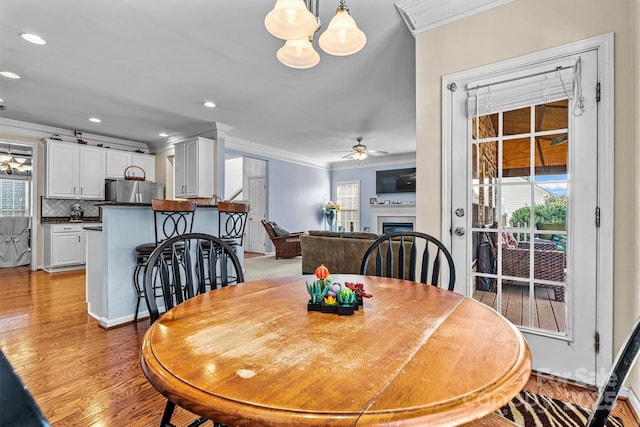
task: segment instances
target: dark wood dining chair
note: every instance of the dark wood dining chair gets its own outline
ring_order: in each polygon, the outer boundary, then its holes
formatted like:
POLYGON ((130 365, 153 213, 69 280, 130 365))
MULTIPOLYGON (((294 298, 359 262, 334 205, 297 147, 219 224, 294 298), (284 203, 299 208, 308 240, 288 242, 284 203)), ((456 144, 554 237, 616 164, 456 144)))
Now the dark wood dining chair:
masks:
POLYGON ((384 234, 375 240, 369 247, 363 257, 359 274, 364 274, 404 279, 438 286, 443 272, 443 268, 448 268, 448 289, 453 291, 456 277, 454 263, 451 254, 441 241, 430 235, 420 232, 407 230, 384 234))
MULTIPOLYGON (((233 248, 219 238, 208 234, 198 233, 185 233, 168 239, 155 248, 147 260, 144 271, 144 290, 148 295, 152 295, 158 273, 162 291, 163 313, 202 292, 204 288, 205 271, 209 277, 220 277, 218 270, 221 261, 228 262, 231 268, 226 270, 233 278, 236 283, 244 282, 243 271, 239 260, 233 248), (204 255, 203 246, 208 246, 209 254, 204 255)), ((155 298, 146 298, 148 308, 150 315, 150 323, 154 323, 162 315, 155 298)), ((169 426, 176 404, 168 399, 160 426, 164 427, 169 426)), ((207 420, 199 419, 189 425, 193 426, 199 425, 207 420)))
POLYGON ((164 241, 175 236, 191 232, 196 209, 196 201, 176 200, 154 199, 151 203, 154 220, 154 230, 155 242, 141 244, 135 247, 136 265, 133 276, 133 281, 137 296, 136 309, 133 322, 137 321, 140 304, 141 300, 146 298, 147 295, 151 295, 155 298, 160 296, 160 291, 157 286, 152 294, 146 294, 144 287, 140 282, 140 274, 145 264, 153 250, 164 241))
POLYGON ((521 392, 510 402, 495 413, 510 420, 518 418, 524 427, 539 425, 553 425, 562 426, 566 425, 592 427, 618 427, 623 426, 622 420, 610 414, 616 403, 620 390, 640 352, 640 319, 637 319, 632 330, 621 347, 606 381, 600 388, 597 399, 590 409, 573 404, 563 402, 540 394, 527 391, 521 392))

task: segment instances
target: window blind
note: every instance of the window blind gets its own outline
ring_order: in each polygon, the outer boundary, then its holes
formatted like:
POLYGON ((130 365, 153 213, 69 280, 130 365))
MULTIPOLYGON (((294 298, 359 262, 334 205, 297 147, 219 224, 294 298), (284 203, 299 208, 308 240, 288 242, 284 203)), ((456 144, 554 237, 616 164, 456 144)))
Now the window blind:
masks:
POLYGON ((531 105, 537 105, 568 98, 573 99, 574 93, 579 89, 575 86, 579 83, 579 58, 575 65, 566 64, 553 67, 548 66, 534 70, 529 69, 526 75, 503 76, 478 82, 467 83, 467 114, 469 118, 478 115, 492 114, 501 111, 507 111, 531 105))

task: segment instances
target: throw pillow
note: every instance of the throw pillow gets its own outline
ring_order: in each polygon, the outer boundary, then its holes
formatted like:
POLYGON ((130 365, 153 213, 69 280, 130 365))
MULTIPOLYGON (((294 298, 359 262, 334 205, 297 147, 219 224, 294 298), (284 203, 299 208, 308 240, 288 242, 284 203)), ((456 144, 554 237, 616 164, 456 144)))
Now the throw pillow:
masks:
POLYGON ((286 236, 290 234, 288 231, 279 226, 274 222, 270 222, 270 226, 271 225, 276 236, 286 236))

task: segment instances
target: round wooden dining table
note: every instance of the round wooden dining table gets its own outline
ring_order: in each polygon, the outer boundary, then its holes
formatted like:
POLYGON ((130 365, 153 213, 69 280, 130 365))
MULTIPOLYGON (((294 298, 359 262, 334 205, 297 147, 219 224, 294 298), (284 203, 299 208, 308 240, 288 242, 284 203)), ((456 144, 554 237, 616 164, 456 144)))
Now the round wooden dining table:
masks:
POLYGON ((481 418, 508 402, 523 388, 531 372, 531 353, 523 336, 512 324, 491 308, 458 293, 414 282, 372 276, 334 275, 334 283, 363 283, 366 292, 372 294, 353 315, 307 311, 308 294, 305 282, 314 280, 314 276, 284 277, 249 282, 212 291, 193 298, 168 311, 148 329, 143 341, 141 361, 143 371, 155 388, 174 403, 201 416, 232 426, 345 426, 404 425, 457 426, 481 418))

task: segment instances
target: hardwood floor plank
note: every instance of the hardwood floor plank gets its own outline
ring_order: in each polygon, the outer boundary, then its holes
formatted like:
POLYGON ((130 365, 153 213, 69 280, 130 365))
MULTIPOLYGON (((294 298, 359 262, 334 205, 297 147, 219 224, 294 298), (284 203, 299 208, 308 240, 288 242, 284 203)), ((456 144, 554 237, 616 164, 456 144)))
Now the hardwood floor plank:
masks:
MULTIPOLYGON (((0 347, 53 426, 131 426, 158 427, 166 401, 147 381, 140 368, 140 349, 143 337, 148 325, 148 319, 108 330, 100 328, 96 320, 87 315, 85 299, 85 278, 83 270, 51 274, 41 271, 31 273, 24 268, 0 269, 0 347)), ((581 388, 561 380, 533 375, 526 387, 544 394, 589 406, 595 390, 588 387, 581 388)), ((623 400, 614 410, 625 419, 625 425, 638 425, 638 420, 627 402, 623 400)), ((198 417, 178 407, 172 420, 177 425, 185 425, 198 417)), ((488 305, 496 305, 496 293, 477 292, 473 295, 488 305)), ((505 287, 504 297, 509 305, 515 305, 510 290, 505 287)), ((522 299, 522 287, 511 287, 522 299)))

